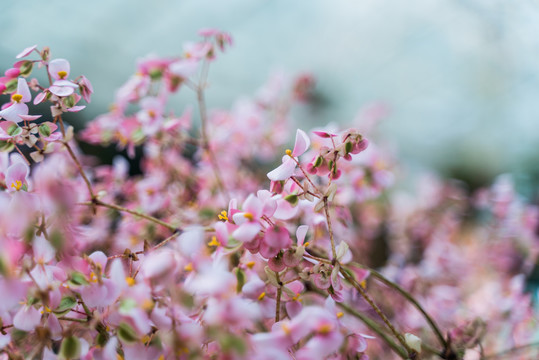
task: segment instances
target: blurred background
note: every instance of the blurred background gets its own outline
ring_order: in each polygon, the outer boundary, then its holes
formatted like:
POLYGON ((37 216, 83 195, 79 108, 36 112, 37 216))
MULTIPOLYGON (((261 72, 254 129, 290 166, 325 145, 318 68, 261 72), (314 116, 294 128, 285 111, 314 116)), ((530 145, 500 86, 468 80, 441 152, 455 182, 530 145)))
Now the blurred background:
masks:
POLYGON ((341 1, 233 0, 221 1, 199 0, 106 1, 77 2, 28 0, 24 2, 1 1, 0 16, 3 32, 0 48, 1 72, 12 64, 17 53, 31 45, 50 46, 53 56, 70 60, 73 75, 85 74, 93 84, 95 92, 92 103, 79 116, 78 125, 106 111, 113 98, 114 91, 134 72, 136 59, 151 53, 159 55, 178 55, 183 42, 198 39, 199 28, 214 27, 232 33, 235 45, 211 67, 208 97, 209 107, 229 108, 238 97, 252 95, 275 70, 282 70, 291 74, 308 71, 316 77, 318 102, 309 110, 296 112, 297 121, 307 128, 333 122, 350 125, 361 107, 374 101, 383 101, 392 111, 381 125, 381 136, 395 144, 405 162, 415 168, 433 168, 445 175, 462 179, 473 187, 490 182, 495 175, 506 172, 515 173, 521 191, 533 197, 539 177, 539 1, 463 0, 419 0, 400 2, 388 0, 341 1))

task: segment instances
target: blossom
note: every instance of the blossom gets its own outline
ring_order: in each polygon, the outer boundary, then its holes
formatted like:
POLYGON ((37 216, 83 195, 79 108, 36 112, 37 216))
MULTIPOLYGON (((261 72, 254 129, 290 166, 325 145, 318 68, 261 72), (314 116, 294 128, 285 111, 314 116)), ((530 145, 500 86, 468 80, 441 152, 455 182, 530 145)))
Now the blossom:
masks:
POLYGON ((302 129, 297 129, 295 143, 293 151, 287 150, 287 154, 283 158, 283 163, 277 168, 268 173, 267 175, 270 180, 275 181, 285 180, 292 176, 296 168, 297 161, 296 157, 301 155, 309 148, 310 144, 310 140, 306 133, 302 129))
POLYGON ((66 79, 69 75, 70 71, 70 65, 68 61, 64 59, 55 59, 51 61, 50 60, 48 69, 51 77, 55 80, 53 84, 49 87, 49 91, 53 94, 60 97, 65 97, 69 96, 73 94, 75 89, 79 87, 78 85, 66 79))
POLYGON ((24 116, 28 115, 29 110, 27 105, 25 104, 31 100, 31 95, 30 90, 26 81, 24 78, 18 78, 17 92, 11 95, 11 104, 4 108, 0 112, 0 117, 12 122, 18 123, 24 120, 24 116))

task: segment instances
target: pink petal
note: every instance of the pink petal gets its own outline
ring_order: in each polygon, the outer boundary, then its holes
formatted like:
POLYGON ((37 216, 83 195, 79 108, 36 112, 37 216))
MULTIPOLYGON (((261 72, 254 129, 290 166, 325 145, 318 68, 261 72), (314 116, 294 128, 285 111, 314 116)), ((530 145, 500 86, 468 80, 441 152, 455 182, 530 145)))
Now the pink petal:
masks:
POLYGON ((290 159, 285 160, 281 165, 267 174, 267 176, 270 180, 275 181, 285 180, 289 178, 292 176, 294 172, 296 167, 296 163, 293 159, 289 158, 290 159))
POLYGON ((292 154, 292 156, 296 157, 301 155, 307 150, 310 145, 310 140, 308 136, 303 130, 297 129, 295 144, 292 154))
POLYGON ((314 134, 320 137, 324 138, 328 138, 338 136, 335 134, 330 133, 323 131, 313 131, 314 134))
POLYGON ((305 238, 308 230, 308 226, 306 225, 302 225, 298 227, 296 233, 297 243, 299 246, 303 245, 304 241, 305 238))
POLYGON ((196 73, 198 68, 198 61, 193 59, 189 60, 180 60, 176 62, 171 64, 169 67, 170 72, 175 75, 182 78, 188 78, 196 73))
POLYGON ((24 78, 20 77, 18 80, 17 93, 21 95, 22 95, 22 102, 29 102, 31 99, 31 95, 30 90, 28 86, 28 84, 24 78))
POLYGON ((15 328, 25 331, 30 331, 34 330, 36 326, 40 324, 41 320, 41 313, 36 309, 32 306, 22 306, 15 316, 13 320, 13 324, 15 328))
POLYGON ((33 104, 36 105, 40 103, 46 98, 48 92, 44 91, 40 93, 34 98, 33 104))
POLYGON ((66 77, 69 76, 70 69, 70 65, 68 61, 64 59, 53 59, 49 64, 49 72, 51 76, 52 77, 56 80, 57 80, 61 79, 57 72, 64 71, 67 73, 66 77))
POLYGON ((43 115, 22 115, 22 114, 18 116, 23 120, 30 121, 31 121, 35 120, 41 117, 43 115))
POLYGON ((68 112, 78 112, 84 109, 87 106, 74 106, 72 107, 67 109, 68 112))
POLYGON ((13 103, 12 105, 8 107, 1 111, 0 112, 0 117, 1 117, 9 121, 11 121, 17 123, 22 121, 22 120, 19 115, 27 115, 28 113, 28 107, 26 104, 22 103, 13 103))
POLYGON ((49 90, 50 92, 55 95, 61 97, 65 97, 69 96, 74 93, 74 89, 72 87, 62 86, 58 86, 54 85, 49 88, 49 90))
POLYGON ((22 51, 16 56, 17 59, 25 57, 29 55, 33 50, 37 48, 37 45, 34 45, 26 48, 22 51))
POLYGON ((248 242, 254 239, 260 231, 261 227, 259 223, 245 223, 238 228, 232 233, 232 237, 241 242, 248 242))
POLYGON ((280 220, 288 220, 292 218, 296 215, 299 210, 299 206, 293 206, 287 201, 283 199, 279 199, 277 202, 278 205, 273 217, 280 220))

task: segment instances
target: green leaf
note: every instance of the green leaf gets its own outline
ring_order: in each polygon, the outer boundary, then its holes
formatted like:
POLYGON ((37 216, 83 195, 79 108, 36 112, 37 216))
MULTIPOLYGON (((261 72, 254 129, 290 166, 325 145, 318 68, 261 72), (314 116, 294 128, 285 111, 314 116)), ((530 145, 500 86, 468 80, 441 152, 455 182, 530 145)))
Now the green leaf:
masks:
POLYGON ((26 61, 20 66, 19 71, 20 69, 20 76, 26 77, 30 75, 32 71, 33 67, 33 62, 31 61, 26 61))
POLYGON ((89 283, 85 276, 82 273, 78 272, 73 272, 71 275, 71 277, 70 282, 75 285, 88 285, 89 283))
POLYGON ((40 127, 38 129, 40 134, 45 137, 49 137, 51 134, 51 129, 49 125, 45 123, 42 124, 38 126, 40 127))
POLYGON ((240 293, 241 292, 243 287, 246 282, 246 276, 244 271, 240 268, 236 268, 236 273, 237 285, 236 289, 237 293, 240 293))
POLYGON ((313 167, 317 167, 321 165, 323 160, 321 156, 317 156, 313 165, 313 167))
POLYGON ((158 80, 162 75, 162 71, 159 69, 152 69, 149 73, 151 79, 154 80, 158 80))
POLYGON ((290 203, 290 204, 294 206, 297 205, 299 200, 297 194, 290 194, 286 196, 285 195, 284 200, 285 200, 290 203))
POLYGON ((65 337, 62 342, 59 353, 60 357, 67 360, 70 359, 75 359, 80 357, 81 347, 80 341, 77 337, 73 336, 65 337))
POLYGON ((69 312, 77 303, 77 302, 76 298, 70 296, 66 296, 62 298, 60 303, 57 308, 53 310, 54 313, 60 315, 60 314, 65 315, 62 313, 69 312))
POLYGON ((18 79, 13 79, 9 81, 4 85, 6 85, 6 89, 5 92, 10 93, 12 93, 16 91, 18 84, 18 79))
POLYGON ((349 141, 345 143, 345 150, 346 154, 350 153, 352 150, 353 146, 352 142, 349 142, 349 141))
POLYGON ((7 134, 11 136, 15 136, 21 134, 22 132, 22 128, 15 124, 13 124, 9 126, 7 130, 7 134))
POLYGON ((14 148, 14 144, 6 141, 0 141, 0 152, 9 152, 13 150, 14 148))
POLYGON ((120 339, 128 343, 132 343, 137 341, 138 337, 135 331, 131 326, 126 323, 120 323, 120 324, 117 329, 117 334, 120 339))

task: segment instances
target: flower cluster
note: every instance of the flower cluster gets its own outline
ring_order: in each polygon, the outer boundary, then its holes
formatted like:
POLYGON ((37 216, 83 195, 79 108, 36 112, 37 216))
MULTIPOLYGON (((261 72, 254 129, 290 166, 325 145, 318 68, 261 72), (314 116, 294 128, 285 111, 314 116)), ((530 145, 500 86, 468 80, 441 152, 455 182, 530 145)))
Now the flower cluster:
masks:
MULTIPOLYGON (((36 60, 18 60, 0 79, 0 91, 11 96, 0 112, 0 288, 0 359, 279 359, 336 359, 403 358, 480 359, 504 350, 515 354, 538 355, 535 347, 518 347, 536 341, 536 315, 529 292, 539 251, 538 238, 539 210, 518 198, 509 176, 502 177, 490 188, 469 196, 459 184, 428 177, 414 194, 390 188, 395 181, 395 156, 356 130, 339 131, 332 125, 307 131, 290 127, 290 109, 296 102, 308 102, 315 81, 308 73, 291 80, 278 73, 251 99, 241 99, 228 110, 206 108, 205 95, 209 65, 233 42, 229 34, 211 29, 201 30, 202 41, 186 44, 181 57, 142 59, 135 74, 117 91, 111 110, 88 124, 76 137, 66 115, 84 109, 79 100, 89 103, 93 88, 85 76, 70 77, 70 65, 65 59, 51 59, 49 48, 28 47, 16 57, 22 59, 38 54, 36 60), (75 138, 98 145, 115 144, 140 164, 140 175, 121 154, 110 164, 98 165, 79 151, 75 138), (197 101, 175 114, 173 94, 192 91, 197 101), (50 102, 50 114, 30 115, 29 103, 50 102), (43 67, 49 86, 28 76, 43 67), (296 137, 292 147, 285 150, 291 135, 296 137)), ((363 130, 387 113, 377 104, 364 111, 353 126, 363 130)))

